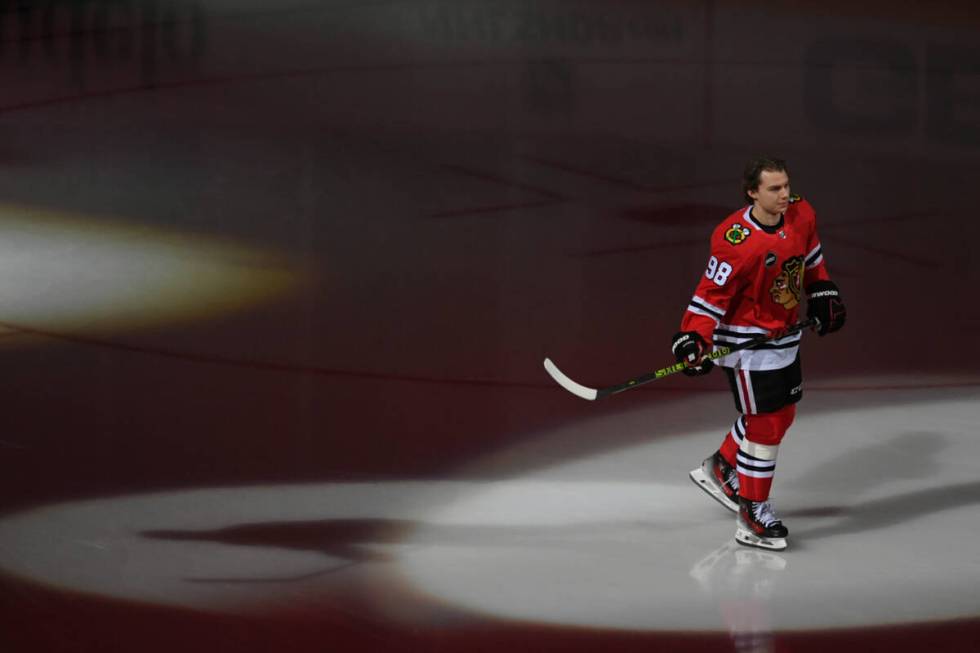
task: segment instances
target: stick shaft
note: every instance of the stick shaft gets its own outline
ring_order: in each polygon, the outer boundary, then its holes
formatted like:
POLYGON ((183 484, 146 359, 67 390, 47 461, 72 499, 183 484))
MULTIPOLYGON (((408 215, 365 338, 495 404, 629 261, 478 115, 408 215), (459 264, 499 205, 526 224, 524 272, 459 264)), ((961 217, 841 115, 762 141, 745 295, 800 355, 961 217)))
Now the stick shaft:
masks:
MULTIPOLYGON (((597 398, 619 393, 664 377, 681 372, 689 366, 683 362, 679 362, 672 365, 613 386, 597 389, 597 398)), ((704 359, 713 361, 735 352, 757 346, 771 340, 767 335, 762 335, 732 346, 720 346, 714 351, 704 357, 704 359)), ((780 334, 779 338, 797 333, 817 324, 812 318, 804 321, 796 323, 780 334)))
MULTIPOLYGON (((655 380, 681 372, 689 366, 685 362, 679 362, 672 365, 640 376, 615 385, 601 388, 590 388, 576 382, 560 371, 550 359, 545 359, 545 368, 555 381, 571 393, 588 400, 594 400, 635 388, 655 380)), ((733 346, 719 346, 716 350, 705 356, 705 360, 713 361, 735 352, 757 346, 773 339, 766 335, 760 335, 733 346)), ((800 332, 810 327, 819 325, 816 319, 809 319, 793 325, 780 333, 779 338, 800 332)))

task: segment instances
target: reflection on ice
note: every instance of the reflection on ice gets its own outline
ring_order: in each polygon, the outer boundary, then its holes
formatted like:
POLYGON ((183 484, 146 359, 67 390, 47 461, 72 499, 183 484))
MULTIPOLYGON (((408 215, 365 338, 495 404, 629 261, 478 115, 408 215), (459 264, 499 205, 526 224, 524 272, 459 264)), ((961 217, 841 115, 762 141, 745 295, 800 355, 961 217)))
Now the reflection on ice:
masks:
POLYGON ((690 570, 690 576, 718 608, 723 619, 729 630, 737 653, 769 653, 774 650, 772 643, 773 619, 771 604, 775 587, 788 564, 787 558, 775 553, 747 548, 730 541, 698 561, 690 570))

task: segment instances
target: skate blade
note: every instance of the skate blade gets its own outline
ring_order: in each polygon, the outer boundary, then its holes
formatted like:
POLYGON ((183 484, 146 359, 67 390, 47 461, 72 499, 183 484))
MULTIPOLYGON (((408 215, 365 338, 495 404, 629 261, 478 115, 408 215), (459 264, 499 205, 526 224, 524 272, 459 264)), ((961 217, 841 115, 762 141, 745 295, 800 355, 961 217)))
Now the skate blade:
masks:
POLYGON ((779 551, 787 549, 787 542, 785 538, 766 538, 758 536, 751 532, 743 528, 739 527, 736 532, 735 538, 738 543, 747 546, 779 551))
POLYGON ((738 504, 730 499, 717 489, 715 485, 709 480, 700 467, 690 471, 689 476, 693 483, 694 483, 722 505, 729 510, 736 513, 738 512, 738 504))

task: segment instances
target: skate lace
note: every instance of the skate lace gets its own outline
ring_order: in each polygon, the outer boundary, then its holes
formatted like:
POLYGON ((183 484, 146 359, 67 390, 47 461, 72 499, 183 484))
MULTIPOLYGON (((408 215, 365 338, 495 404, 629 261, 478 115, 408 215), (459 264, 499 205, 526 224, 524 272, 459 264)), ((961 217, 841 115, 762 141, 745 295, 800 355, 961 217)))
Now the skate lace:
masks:
POLYGON ((737 470, 733 469, 730 469, 727 474, 725 480, 726 484, 733 488, 737 491, 739 487, 737 470))
POLYGON ((757 521, 768 527, 775 523, 780 523, 781 520, 777 517, 769 501, 765 501, 763 502, 755 503, 753 506, 753 513, 757 521))

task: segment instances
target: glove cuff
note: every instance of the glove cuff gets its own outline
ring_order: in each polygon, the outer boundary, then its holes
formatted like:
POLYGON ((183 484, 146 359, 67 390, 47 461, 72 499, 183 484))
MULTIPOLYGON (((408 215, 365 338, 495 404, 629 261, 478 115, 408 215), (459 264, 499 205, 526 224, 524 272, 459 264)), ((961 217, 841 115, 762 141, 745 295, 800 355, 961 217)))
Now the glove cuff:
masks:
POLYGON ((828 280, 814 281, 806 287, 806 291, 808 299, 831 298, 839 298, 840 294, 838 286, 833 282, 828 280))

